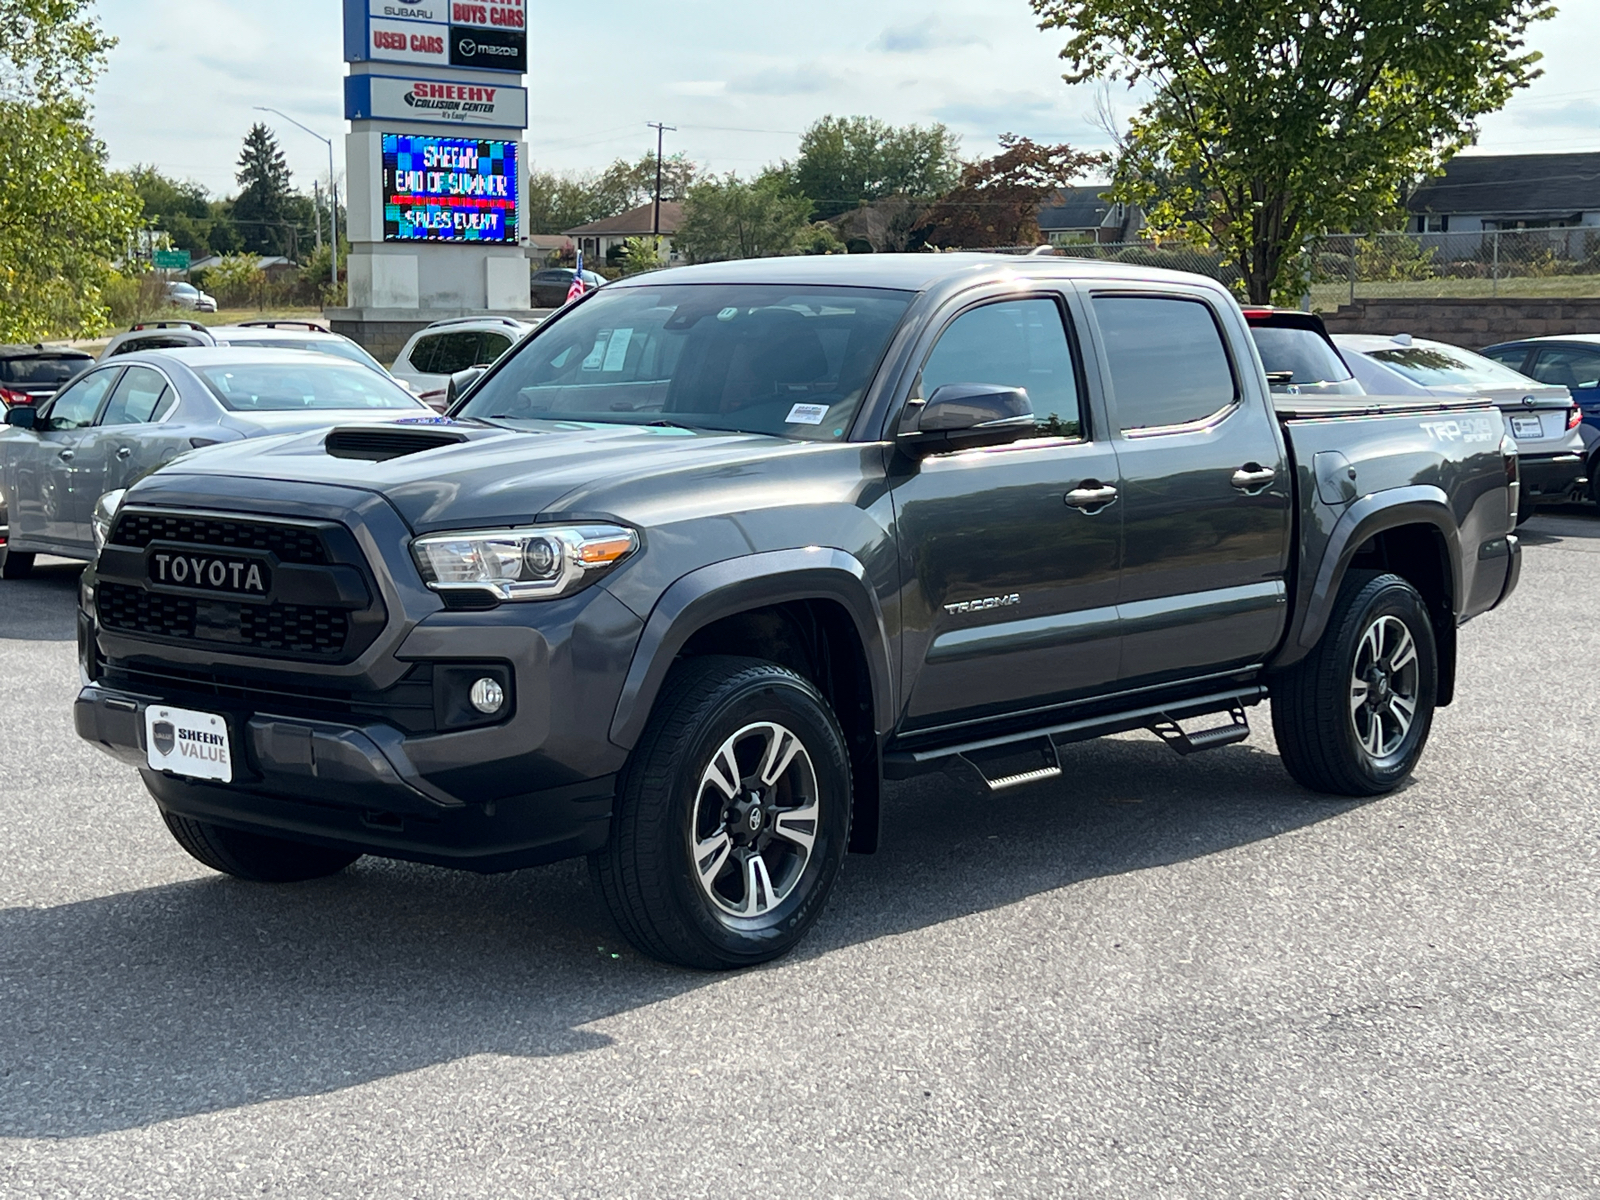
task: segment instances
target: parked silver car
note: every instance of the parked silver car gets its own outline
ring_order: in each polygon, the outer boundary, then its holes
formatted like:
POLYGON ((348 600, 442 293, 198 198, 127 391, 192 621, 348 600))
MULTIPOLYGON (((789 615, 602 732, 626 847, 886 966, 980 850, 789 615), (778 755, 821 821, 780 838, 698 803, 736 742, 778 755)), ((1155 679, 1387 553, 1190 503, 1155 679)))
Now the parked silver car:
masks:
POLYGON ((88 560, 95 554, 92 526, 96 502, 103 494, 124 488, 183 453, 209 445, 257 436, 302 432, 331 425, 432 416, 431 411, 394 382, 353 362, 318 353, 269 349, 204 347, 125 354, 84 374, 37 408, 21 405, 6 411, 6 428, 0 431, 0 578, 25 577, 39 552, 88 560))
POLYGON ((1521 482, 1520 514, 1525 520, 1541 502, 1558 502, 1586 485, 1583 438, 1578 430, 1582 417, 1567 387, 1540 383, 1496 361, 1449 344, 1402 334, 1396 336, 1335 334, 1333 339, 1351 370, 1367 392, 1379 395, 1483 396, 1501 409, 1507 430, 1517 443, 1521 482))

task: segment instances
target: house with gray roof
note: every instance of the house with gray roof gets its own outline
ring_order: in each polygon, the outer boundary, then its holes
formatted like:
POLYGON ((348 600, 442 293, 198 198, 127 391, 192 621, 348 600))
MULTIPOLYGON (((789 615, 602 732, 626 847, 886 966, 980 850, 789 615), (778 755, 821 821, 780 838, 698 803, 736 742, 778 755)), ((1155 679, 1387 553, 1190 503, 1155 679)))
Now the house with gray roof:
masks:
POLYGON ((1449 233, 1600 226, 1600 152, 1507 155, 1463 154, 1450 160, 1441 176, 1426 181, 1411 194, 1406 204, 1411 231, 1421 233, 1449 233))
POLYGON ((1052 244, 1074 244, 1090 242, 1117 243, 1135 240, 1144 225, 1143 216, 1138 207, 1109 202, 1100 195, 1108 189, 1109 184, 1096 184, 1064 188, 1042 207, 1038 215, 1038 225, 1046 240, 1052 244))

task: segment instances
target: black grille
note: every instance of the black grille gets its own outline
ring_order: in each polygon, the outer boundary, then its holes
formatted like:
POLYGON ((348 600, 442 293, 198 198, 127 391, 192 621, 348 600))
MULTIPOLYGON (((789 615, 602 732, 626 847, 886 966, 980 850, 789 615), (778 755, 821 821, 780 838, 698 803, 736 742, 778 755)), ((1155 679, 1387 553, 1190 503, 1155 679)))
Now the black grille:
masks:
POLYGON ((189 639, 195 637, 196 602, 189 598, 155 594, 127 585, 104 583, 96 590, 100 623, 109 628, 158 636, 189 639))
POLYGON ((284 563, 325 564, 330 558, 317 530, 265 522, 132 512, 120 516, 110 541, 114 544, 141 549, 156 541, 201 545, 219 548, 271 551, 284 563))
POLYGON ((213 642, 219 650, 237 646, 315 657, 335 657, 343 654, 350 629, 349 615, 342 610, 286 604, 252 605, 161 595, 120 583, 104 582, 96 589, 100 623, 109 629, 177 639, 213 642))

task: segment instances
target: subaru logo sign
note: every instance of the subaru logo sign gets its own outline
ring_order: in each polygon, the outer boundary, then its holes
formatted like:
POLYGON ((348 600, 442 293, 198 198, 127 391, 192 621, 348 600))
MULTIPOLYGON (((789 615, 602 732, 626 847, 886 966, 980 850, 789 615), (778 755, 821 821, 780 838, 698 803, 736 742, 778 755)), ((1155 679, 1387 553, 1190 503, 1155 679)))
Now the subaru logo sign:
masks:
POLYGON ((1530 395, 1522 397, 1522 402, 1525 406, 1532 407, 1536 402, 1536 398, 1530 395))

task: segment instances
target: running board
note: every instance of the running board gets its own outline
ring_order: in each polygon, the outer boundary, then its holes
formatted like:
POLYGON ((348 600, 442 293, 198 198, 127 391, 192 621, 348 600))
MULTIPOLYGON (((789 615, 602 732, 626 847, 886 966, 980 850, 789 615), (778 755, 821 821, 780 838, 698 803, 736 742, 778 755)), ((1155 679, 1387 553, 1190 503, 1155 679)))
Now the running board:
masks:
POLYGON ((1149 724, 1147 728, 1182 757, 1244 741, 1250 733, 1250 727, 1242 706, 1236 705, 1229 710, 1230 724, 1189 733, 1177 721, 1170 718, 1149 724))
POLYGON ((1048 779, 1059 777, 1063 774, 1053 741, 1047 737, 1041 737, 1032 748, 1026 749, 1010 746, 959 754, 957 758, 975 771, 992 793, 1048 779), (992 774, 996 770, 1008 772, 1004 774, 992 774), (1037 765, 1031 765, 1037 754, 1037 765))

